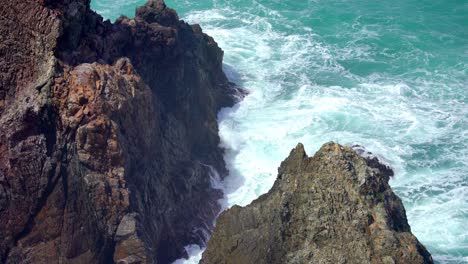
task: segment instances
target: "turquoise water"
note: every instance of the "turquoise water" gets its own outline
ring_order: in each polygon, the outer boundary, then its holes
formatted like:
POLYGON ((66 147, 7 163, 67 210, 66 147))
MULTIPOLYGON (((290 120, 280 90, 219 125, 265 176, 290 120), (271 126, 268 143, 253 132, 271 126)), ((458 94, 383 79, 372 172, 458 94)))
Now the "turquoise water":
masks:
MULTIPOLYGON (((468 1, 408 0, 379 1, 313 0, 179 0, 166 3, 176 9, 185 21, 201 24, 205 32, 213 36, 225 52, 225 70, 231 79, 250 91, 250 95, 235 108, 223 110, 219 116, 220 131, 223 146, 227 148, 226 159, 232 175, 225 181, 227 204, 245 205, 269 189, 275 180, 277 167, 297 142, 303 142, 311 155, 324 143, 331 140, 344 144, 360 144, 383 158, 395 168, 396 175, 390 184, 404 202, 412 231, 429 250, 437 263, 468 263, 468 16, 468 1)), ((146 1, 92 0, 93 8, 108 18, 114 19, 120 14, 133 16, 134 8, 146 1)))

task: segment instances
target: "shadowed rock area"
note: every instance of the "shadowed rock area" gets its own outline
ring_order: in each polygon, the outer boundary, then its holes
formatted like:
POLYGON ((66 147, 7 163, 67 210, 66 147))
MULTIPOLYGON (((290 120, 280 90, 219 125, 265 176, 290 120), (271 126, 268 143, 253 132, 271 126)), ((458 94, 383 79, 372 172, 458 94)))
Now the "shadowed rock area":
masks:
POLYGON ((233 104, 235 90, 222 71, 223 52, 212 38, 203 33, 200 27, 180 21, 175 11, 166 7, 162 0, 152 0, 138 9, 134 19, 122 17, 112 24, 90 10, 90 0, 3 0, 0 15, 0 263, 167 263, 186 254, 183 247, 192 243, 204 244, 204 231, 212 229, 212 223, 220 208, 217 201, 223 194, 211 187, 211 167, 224 177, 227 173, 219 143, 216 115, 219 109, 233 104))
POLYGON ((393 192, 388 183, 393 171, 374 157, 364 157, 359 155, 352 149, 333 143, 326 143, 312 158, 307 156, 301 143, 292 150, 288 158, 281 164, 276 182, 268 193, 263 195, 246 207, 235 206, 222 213, 217 221, 216 227, 200 262, 206 264, 236 263, 240 264, 283 263, 383 263, 387 264, 402 263, 432 263, 432 256, 411 232, 402 202, 393 192))

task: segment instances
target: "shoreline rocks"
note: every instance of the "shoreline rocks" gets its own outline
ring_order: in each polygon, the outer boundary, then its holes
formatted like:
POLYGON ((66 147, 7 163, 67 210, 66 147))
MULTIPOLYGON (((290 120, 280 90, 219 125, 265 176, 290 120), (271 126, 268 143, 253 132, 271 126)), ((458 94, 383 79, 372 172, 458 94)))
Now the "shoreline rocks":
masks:
POLYGON ((432 263, 432 256, 411 232, 402 202, 393 192, 388 182, 394 171, 371 156, 363 157, 352 149, 333 143, 327 143, 312 157, 308 157, 301 143, 292 150, 288 158, 280 166, 277 179, 269 192, 261 196, 246 207, 234 206, 221 214, 217 220, 215 229, 200 263, 204 264, 241 263, 386 263, 432 263))
POLYGON ((216 116, 219 109, 234 104, 236 91, 222 71, 223 52, 212 38, 202 32, 201 27, 180 21, 175 11, 167 7, 162 0, 151 0, 137 9, 135 19, 122 17, 112 24, 90 10, 90 0, 12 0, 5 2, 0 10, 0 218, 0 263, 46 263, 50 262, 83 263, 168 263, 185 255, 184 245, 205 243, 200 227, 210 228, 220 209, 217 201, 223 194, 210 186, 210 171, 203 164, 208 164, 223 177, 227 174, 219 141, 216 116))

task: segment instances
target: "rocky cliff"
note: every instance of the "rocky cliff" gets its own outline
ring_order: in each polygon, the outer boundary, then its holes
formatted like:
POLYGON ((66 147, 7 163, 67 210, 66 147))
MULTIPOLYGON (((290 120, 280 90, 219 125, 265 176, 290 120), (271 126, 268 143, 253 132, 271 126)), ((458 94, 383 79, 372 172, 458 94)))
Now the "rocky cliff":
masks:
POLYGON ((270 191, 263 195, 246 207, 235 206, 222 213, 218 219, 213 235, 200 263, 207 264, 237 263, 241 264, 258 263, 383 263, 387 264, 402 263, 432 263, 432 258, 426 249, 411 233, 402 202, 393 192, 388 184, 389 178, 393 173, 390 168, 380 163, 378 159, 370 156, 366 158, 359 155, 352 149, 333 143, 327 143, 312 157, 308 158, 301 143, 291 151, 290 156, 281 164, 276 182, 270 191))
POLYGON ((204 232, 209 228, 220 208, 216 201, 222 195, 210 185, 215 170, 223 177, 226 171, 219 143, 216 115, 221 107, 232 105, 234 90, 222 71, 222 51, 212 38, 203 33, 200 27, 180 21, 174 10, 167 8, 162 0, 151 0, 137 10, 135 19, 122 17, 112 24, 90 10, 89 0, 3 0, 0 12, 0 263, 167 263, 184 254, 183 245, 205 242, 204 232))

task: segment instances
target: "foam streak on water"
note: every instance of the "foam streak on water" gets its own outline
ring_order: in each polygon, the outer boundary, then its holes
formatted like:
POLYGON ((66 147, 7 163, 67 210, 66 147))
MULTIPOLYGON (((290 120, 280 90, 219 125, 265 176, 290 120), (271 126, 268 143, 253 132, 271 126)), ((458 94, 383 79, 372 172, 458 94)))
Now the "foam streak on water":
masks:
MULTIPOLYGON (((396 0, 392 1, 298 0, 200 0, 166 1, 168 5, 177 9, 182 18, 193 23, 200 23, 205 31, 214 38, 225 51, 225 71, 232 80, 249 91, 249 96, 234 108, 221 111, 219 115, 220 136, 226 151, 225 159, 232 174, 224 182, 227 204, 245 205, 270 189, 276 177, 276 168, 298 142, 303 142, 311 155, 324 143, 333 140, 343 144, 358 144, 383 157, 395 168, 396 175, 390 184, 404 202, 412 231, 440 263, 468 263, 468 115, 467 99, 468 79, 468 5, 466 1, 396 0)), ((106 0, 95 0, 102 6, 107 6, 106 0)))

